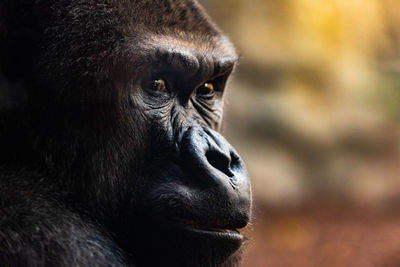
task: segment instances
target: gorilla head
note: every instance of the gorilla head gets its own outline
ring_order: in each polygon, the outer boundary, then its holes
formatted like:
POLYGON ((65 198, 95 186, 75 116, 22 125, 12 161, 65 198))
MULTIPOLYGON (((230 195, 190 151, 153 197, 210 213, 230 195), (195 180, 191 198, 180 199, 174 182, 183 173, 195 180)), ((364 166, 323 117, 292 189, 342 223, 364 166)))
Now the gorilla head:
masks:
POLYGON ((7 105, 0 103, 2 121, 0 162, 5 172, 15 174, 24 169, 26 183, 33 184, 39 179, 46 187, 46 197, 50 203, 55 199, 74 213, 82 215, 94 222, 100 233, 114 242, 127 262, 140 266, 208 266, 233 264, 244 239, 237 230, 247 225, 250 217, 251 196, 249 183, 243 163, 236 151, 217 131, 221 121, 225 87, 228 78, 234 68, 237 56, 233 47, 210 20, 199 5, 192 0, 0 0, 1 57, 0 61, 5 79, 0 87, 4 98, 11 99, 7 105))

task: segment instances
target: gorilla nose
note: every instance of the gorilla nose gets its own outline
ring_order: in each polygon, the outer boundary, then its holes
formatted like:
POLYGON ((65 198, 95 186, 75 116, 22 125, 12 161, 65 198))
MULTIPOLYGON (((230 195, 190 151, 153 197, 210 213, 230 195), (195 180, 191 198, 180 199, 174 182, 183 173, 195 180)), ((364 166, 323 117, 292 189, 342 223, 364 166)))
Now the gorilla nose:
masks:
POLYGON ((242 186, 248 187, 247 173, 243 163, 238 154, 230 144, 218 133, 210 129, 197 128, 193 127, 188 129, 183 135, 180 144, 181 155, 186 167, 200 179, 202 183, 222 184, 237 189, 242 186))

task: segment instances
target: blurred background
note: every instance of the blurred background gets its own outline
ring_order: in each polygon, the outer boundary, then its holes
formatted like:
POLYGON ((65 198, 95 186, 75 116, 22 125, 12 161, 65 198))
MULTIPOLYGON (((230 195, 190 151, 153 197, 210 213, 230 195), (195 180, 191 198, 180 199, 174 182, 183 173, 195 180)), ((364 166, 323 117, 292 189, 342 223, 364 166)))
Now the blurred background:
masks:
POLYGON ((226 109, 224 132, 246 161, 252 182, 255 203, 253 225, 245 232, 250 237, 242 266, 302 267, 361 266, 400 266, 400 0, 200 0, 210 15, 236 45, 241 56, 241 62, 231 82, 226 109))

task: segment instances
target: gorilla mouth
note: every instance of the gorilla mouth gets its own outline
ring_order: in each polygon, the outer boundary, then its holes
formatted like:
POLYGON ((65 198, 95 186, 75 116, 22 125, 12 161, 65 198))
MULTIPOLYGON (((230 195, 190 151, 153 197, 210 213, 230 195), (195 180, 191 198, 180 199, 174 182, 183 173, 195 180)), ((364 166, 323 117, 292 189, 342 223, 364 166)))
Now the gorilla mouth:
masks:
POLYGON ((214 235, 219 235, 217 236, 233 239, 243 239, 243 237, 240 233, 238 229, 244 228, 248 223, 244 221, 233 222, 229 220, 224 219, 220 220, 195 220, 179 218, 175 218, 170 220, 172 224, 178 227, 178 228, 182 228, 189 231, 194 232, 201 234, 214 235))
POLYGON ((165 216, 155 216, 153 215, 142 221, 143 224, 134 227, 138 238, 142 242, 135 243, 133 248, 147 255, 145 251, 156 251, 162 255, 162 262, 158 262, 159 258, 154 258, 155 264, 150 266, 218 266, 241 248, 246 239, 238 230, 247 225, 247 220, 237 221, 230 219, 183 218, 175 215, 165 216), (186 253, 181 253, 183 247, 186 253), (176 263, 177 259, 181 262, 176 263))

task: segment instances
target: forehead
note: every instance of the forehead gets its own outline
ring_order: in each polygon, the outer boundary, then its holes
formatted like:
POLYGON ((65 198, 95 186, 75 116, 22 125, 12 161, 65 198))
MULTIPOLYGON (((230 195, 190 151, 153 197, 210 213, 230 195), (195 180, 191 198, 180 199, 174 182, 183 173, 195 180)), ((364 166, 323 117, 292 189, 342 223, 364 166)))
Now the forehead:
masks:
POLYGON ((78 24, 82 26, 84 25, 86 30, 91 31, 107 26, 124 33, 149 31, 155 33, 170 33, 183 31, 203 36, 217 36, 221 33, 205 13, 202 7, 195 0, 86 0, 82 1, 70 0, 59 0, 55 1, 45 0, 37 1, 41 4, 35 6, 39 11, 34 13, 38 13, 40 18, 44 12, 49 14, 50 19, 45 24, 53 24, 57 25, 62 24, 66 27, 72 27, 78 24))
POLYGON ((185 55, 207 58, 207 62, 217 62, 221 66, 228 65, 235 61, 237 57, 234 49, 230 42, 219 30, 195 1, 189 0, 54 0, 42 0, 49 4, 40 6, 44 7, 45 11, 36 12, 43 22, 43 34, 40 66, 52 66, 52 70, 47 70, 57 76, 64 72, 69 76, 95 76, 101 72, 105 78, 104 70, 112 71, 111 65, 121 66, 132 60, 146 60, 147 56, 162 53, 185 55), (71 70, 78 70, 85 69, 84 73, 78 71, 71 73, 71 70), (58 59, 55 63, 54 58, 58 59))
POLYGON ((135 25, 142 25, 155 32, 161 33, 167 31, 174 31, 178 28, 179 30, 191 32, 202 35, 219 35, 219 31, 206 15, 203 9, 196 1, 192 0, 131 0, 126 3, 126 7, 124 10, 124 16, 135 25))
POLYGON ((161 43, 190 48, 191 44, 196 44, 196 49, 207 51, 220 49, 222 54, 227 53, 234 53, 233 48, 228 39, 223 36, 220 31, 205 13, 203 9, 196 1, 190 0, 87 0, 83 1, 57 0, 48 5, 50 12, 48 21, 44 23, 46 36, 53 39, 62 38, 61 42, 72 44, 83 41, 87 44, 91 43, 108 47, 112 44, 129 41, 138 44, 161 43))

